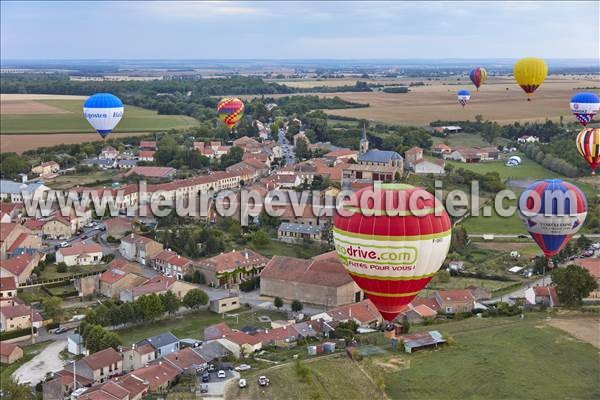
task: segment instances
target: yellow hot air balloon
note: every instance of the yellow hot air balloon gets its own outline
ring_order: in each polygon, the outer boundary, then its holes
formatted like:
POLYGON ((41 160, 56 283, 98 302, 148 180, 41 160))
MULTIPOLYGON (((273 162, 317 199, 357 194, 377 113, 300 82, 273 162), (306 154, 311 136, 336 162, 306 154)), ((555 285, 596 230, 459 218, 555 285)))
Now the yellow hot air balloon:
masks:
POLYGON ((528 95, 528 101, 530 101, 532 93, 543 83, 547 75, 548 69, 544 60, 537 58, 530 57, 528 58, 524 58, 518 61, 514 66, 513 73, 515 79, 519 85, 528 95))

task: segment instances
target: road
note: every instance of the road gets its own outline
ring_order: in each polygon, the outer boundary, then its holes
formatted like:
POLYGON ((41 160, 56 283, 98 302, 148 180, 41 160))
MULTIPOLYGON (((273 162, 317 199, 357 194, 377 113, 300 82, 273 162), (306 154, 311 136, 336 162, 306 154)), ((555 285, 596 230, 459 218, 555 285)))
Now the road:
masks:
POLYGON ((97 237, 98 241, 102 248, 104 255, 109 254, 113 254, 116 252, 116 248, 107 243, 102 237, 102 233, 105 231, 100 227, 95 228, 85 228, 82 233, 78 234, 67 240, 47 240, 47 247, 43 248, 41 252, 48 253, 52 253, 56 251, 56 246, 63 242, 67 242, 71 246, 77 243, 84 241, 88 242, 93 240, 93 238, 97 237))
POLYGON ((295 155, 292 147, 289 142, 289 141, 286 137, 286 129, 280 129, 278 133, 278 143, 282 149, 283 153, 283 157, 286 165, 290 165, 295 163, 295 155))
POLYGON ((525 292, 528 288, 538 286, 547 286, 551 284, 551 278, 549 274, 545 278, 541 278, 535 281, 529 283, 507 294, 497 297, 491 299, 485 302, 487 304, 491 304, 496 303, 502 301, 511 304, 515 303, 513 299, 525 297, 525 292))
POLYGON ((21 383, 27 383, 32 386, 34 386, 45 379, 47 372, 55 372, 63 369, 64 363, 59 354, 67 345, 66 339, 64 340, 56 341, 52 343, 32 359, 21 366, 12 374, 14 380, 21 383))

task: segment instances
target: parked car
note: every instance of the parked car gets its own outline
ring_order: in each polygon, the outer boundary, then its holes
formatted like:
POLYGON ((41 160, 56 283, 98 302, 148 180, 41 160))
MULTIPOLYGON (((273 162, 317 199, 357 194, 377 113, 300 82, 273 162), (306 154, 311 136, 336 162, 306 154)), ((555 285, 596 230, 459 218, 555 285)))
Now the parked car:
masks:
POLYGON ((251 369, 251 366, 246 364, 240 364, 239 366, 235 367, 235 370, 238 371, 246 371, 251 369))
POLYGON ((207 393, 208 391, 208 386, 207 384, 203 384, 202 386, 201 384, 201 393, 207 393))
POLYGON ((60 248, 65 248, 70 246, 69 242, 63 241, 65 242, 62 242, 59 244, 60 248))
POLYGON ((214 364, 209 364, 208 368, 208 372, 214 372, 216 368, 214 364))
POLYGON ((518 237, 520 239, 524 239, 528 238, 528 236, 524 234, 519 234, 518 237))
POLYGON ((265 376, 261 376, 258 378, 258 382, 260 386, 264 387, 269 386, 270 382, 270 380, 265 376))
POLYGON ((210 380, 210 374, 207 372, 203 373, 203 374, 201 379, 203 383, 209 382, 210 380))
POLYGON ((69 330, 65 327, 59 327, 53 332, 56 334, 60 334, 68 331, 69 330))
POLYGON ((227 378, 226 377, 226 372, 223 370, 219 370, 217 375, 219 379, 227 378))
POLYGON ((247 385, 246 379, 243 379, 243 378, 239 380, 239 384, 238 384, 240 388, 244 388, 248 386, 247 385))

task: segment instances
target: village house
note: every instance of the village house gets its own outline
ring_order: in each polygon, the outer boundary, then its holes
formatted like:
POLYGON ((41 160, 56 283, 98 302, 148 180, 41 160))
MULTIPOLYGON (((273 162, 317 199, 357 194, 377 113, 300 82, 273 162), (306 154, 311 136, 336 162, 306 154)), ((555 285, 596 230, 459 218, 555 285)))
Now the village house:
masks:
POLYGON ((33 254, 42 247, 42 242, 40 237, 36 235, 29 229, 25 226, 15 223, 0 223, 0 260, 6 259, 6 258, 24 253, 28 253, 33 254))
POLYGON ((241 331, 231 329, 226 323, 220 323, 206 328, 205 327, 203 336, 204 340, 216 340, 233 354, 237 359, 243 355, 249 355, 257 351, 261 350, 262 346, 261 340, 257 337, 241 331))
POLYGON ((476 148, 466 147, 458 147, 448 154, 443 155, 444 159, 448 159, 465 163, 474 163, 484 161, 497 160, 499 157, 499 150, 495 147, 476 148))
POLYGON ((32 317, 33 319, 33 326, 37 328, 41 327, 43 319, 40 314, 29 306, 21 304, 16 301, 9 302, 3 302, 0 308, 0 331, 7 332, 18 330, 30 329, 32 325, 32 317))
POLYGON ((559 300, 557 295, 556 290, 553 286, 536 286, 525 290, 525 306, 530 307, 546 307, 551 308, 559 305, 559 300))
POLYGON ((366 299, 357 303, 342 305, 318 314, 311 316, 311 321, 317 321, 322 320, 326 322, 347 322, 351 320, 355 322, 362 327, 368 327, 378 325, 383 322, 383 318, 371 301, 366 299))
POLYGON ((539 137, 535 136, 527 135, 526 135, 519 137, 517 140, 518 143, 523 143, 521 144, 528 143, 538 143, 539 141, 539 137))
POLYGON ((155 352, 155 348, 149 344, 145 343, 139 346, 134 343, 129 347, 125 347, 120 350, 123 354, 123 372, 129 372, 141 368, 156 359, 155 352))
POLYGON ((139 379, 148 384, 148 393, 165 393, 181 372, 180 369, 171 363, 160 360, 156 360, 148 365, 130 372, 128 375, 139 379))
POLYGON ((33 183, 29 184, 25 182, 17 182, 6 180, 0 180, 0 201, 7 201, 13 203, 23 203, 24 197, 34 200, 41 200, 45 199, 46 193, 51 189, 41 183, 33 183))
POLYGON ((340 148, 329 152, 323 155, 324 158, 338 162, 348 162, 352 160, 356 162, 358 157, 358 151, 353 150, 345 148, 340 148))
POLYGON ((156 151, 157 149, 157 142, 155 141, 150 141, 142 140, 139 145, 139 149, 142 150, 149 150, 156 151))
POLYGON ((17 291, 17 282, 14 276, 0 277, 0 307, 6 302, 12 301, 16 297, 17 291))
POLYGON ((449 146, 443 143, 438 143, 433 146, 432 150, 432 154, 438 156, 442 156, 446 154, 451 154, 452 150, 449 146))
POLYGON ((199 271, 204 275, 206 284, 214 287, 229 288, 233 288, 242 282, 259 276, 269 259, 252 250, 246 249, 238 251, 234 250, 230 252, 221 254, 195 262, 193 268, 199 271))
MULTIPOLYGON (((91 381, 95 384, 102 383, 114 376, 121 375, 123 371, 122 366, 122 354, 109 347, 109 348, 100 351, 87 356, 77 361, 76 362, 76 374, 81 376, 91 381)), ((73 373, 73 363, 69 363, 64 367, 68 372, 73 373)))
POLYGON ((40 254, 36 252, 32 254, 26 253, 3 260, 0 264, 0 276, 4 278, 6 277, 10 277, 14 278, 18 286, 26 284, 34 268, 38 265, 40 258, 40 254))
POLYGON ((169 291, 173 292, 179 299, 183 299, 186 293, 197 287, 186 282, 177 280, 174 278, 161 275, 158 275, 130 289, 125 289, 120 292, 120 301, 133 301, 144 295, 153 293, 158 295, 163 294, 169 291))
POLYGON ((425 159, 419 159, 414 165, 413 169, 416 174, 433 174, 440 175, 445 173, 445 164, 444 160, 440 159, 434 160, 436 161, 432 161, 425 159))
POLYGON ((460 290, 453 290, 439 291, 435 292, 434 297, 440 308, 441 312, 447 314, 464 313, 468 313, 472 311, 474 307, 474 302, 475 300, 471 292, 467 289, 460 290))
POLYGON ((85 390, 82 394, 77 394, 76 400, 96 400, 100 399, 121 400, 130 400, 129 391, 128 391, 119 385, 110 380, 98 385, 85 390))
POLYGON ((396 321, 402 321, 406 317, 411 324, 420 324, 424 322, 428 319, 433 319, 437 315, 436 311, 423 304, 415 305, 411 303, 408 308, 403 311, 397 316, 396 321))
POLYGON ((278 229, 278 240, 285 242, 293 243, 307 241, 322 241, 322 230, 320 225, 310 225, 298 223, 290 223, 282 222, 278 229))
POLYGON ((140 150, 138 154, 138 160, 141 161, 149 162, 153 162, 154 160, 155 151, 149 150, 140 150))
POLYGON ((118 150, 111 146, 107 146, 103 148, 98 156, 99 159, 114 160, 118 158, 120 154, 118 150))
POLYGON ((57 162, 53 161, 49 161, 40 164, 32 168, 32 173, 39 175, 41 177, 49 177, 55 174, 60 170, 60 166, 57 162))
POLYGON ((105 170, 115 168, 118 162, 114 159, 110 159, 106 158, 107 159, 93 158, 89 158, 81 161, 81 164, 90 167, 96 167, 102 170, 105 170))
POLYGON ((23 357, 23 350, 17 345, 3 341, 0 344, 0 362, 5 365, 9 365, 17 361, 23 357))
POLYGON ((106 297, 114 299, 119 299, 120 292, 127 289, 131 289, 144 283, 148 279, 144 277, 117 267, 111 267, 101 274, 98 280, 98 292, 106 297))
POLYGON ((154 350, 156 359, 160 358, 169 354, 179 351, 180 348, 179 339, 174 335, 170 332, 166 332, 161 334, 142 340, 136 343, 136 348, 139 348, 141 346, 147 345, 151 346, 154 350))
POLYGON ((61 248, 56 251, 56 263, 64 262, 67 266, 82 265, 94 265, 100 263, 103 255, 102 248, 98 243, 87 243, 81 242, 65 248, 61 248))
POLYGON ((119 252, 126 260, 138 262, 143 265, 150 265, 150 260, 163 250, 163 246, 162 244, 151 239, 137 234, 131 233, 131 234, 122 238, 119 248, 119 252))
POLYGON ((106 229, 106 235, 116 239, 119 239, 133 231, 133 222, 128 218, 117 216, 104 220, 103 223, 106 229))
POLYGON ((64 369, 52 373, 52 378, 43 383, 42 387, 43 399, 71 399, 70 395, 76 390, 82 391, 87 387, 91 386, 93 382, 77 373, 75 375, 72 371, 68 371, 64 369))
POLYGON ((63 216, 59 213, 55 213, 50 219, 46 221, 42 227, 42 233, 46 238, 56 240, 70 239, 72 235, 76 233, 76 222, 71 220, 63 216))
POLYGON ((21 222, 23 217, 25 216, 25 208, 23 204, 19 203, 12 203, 0 202, 0 223, 21 222))
POLYGON ((404 160, 405 158, 406 167, 412 170, 414 170, 416 162, 423 159, 423 149, 419 147, 416 146, 406 150, 404 160))
POLYGON ((328 307, 333 307, 345 304, 358 302, 363 299, 363 293, 346 271, 334 252, 328 252, 308 260, 284 256, 274 256, 267 264, 261 274, 260 294, 263 296, 278 297, 289 300, 297 299, 301 302, 322 305, 328 307))
POLYGON ((163 250, 152 258, 151 263, 152 267, 167 276, 174 277, 179 280, 182 279, 185 274, 189 274, 193 261, 170 250, 163 250))

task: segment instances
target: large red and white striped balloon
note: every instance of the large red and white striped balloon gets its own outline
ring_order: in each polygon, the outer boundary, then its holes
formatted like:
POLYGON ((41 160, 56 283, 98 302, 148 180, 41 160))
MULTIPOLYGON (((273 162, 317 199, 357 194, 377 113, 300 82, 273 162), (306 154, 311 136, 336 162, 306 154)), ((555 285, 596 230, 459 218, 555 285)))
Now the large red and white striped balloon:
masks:
POLYGON ((403 184, 381 184, 371 188, 364 188, 356 193, 356 198, 348 201, 342 205, 344 210, 355 212, 350 216, 342 216, 339 211, 334 220, 334 239, 336 251, 347 271, 387 321, 392 321, 429 282, 441 266, 449 250, 451 238, 451 221, 439 200, 423 189, 403 184), (367 207, 360 207, 361 203, 367 207))

